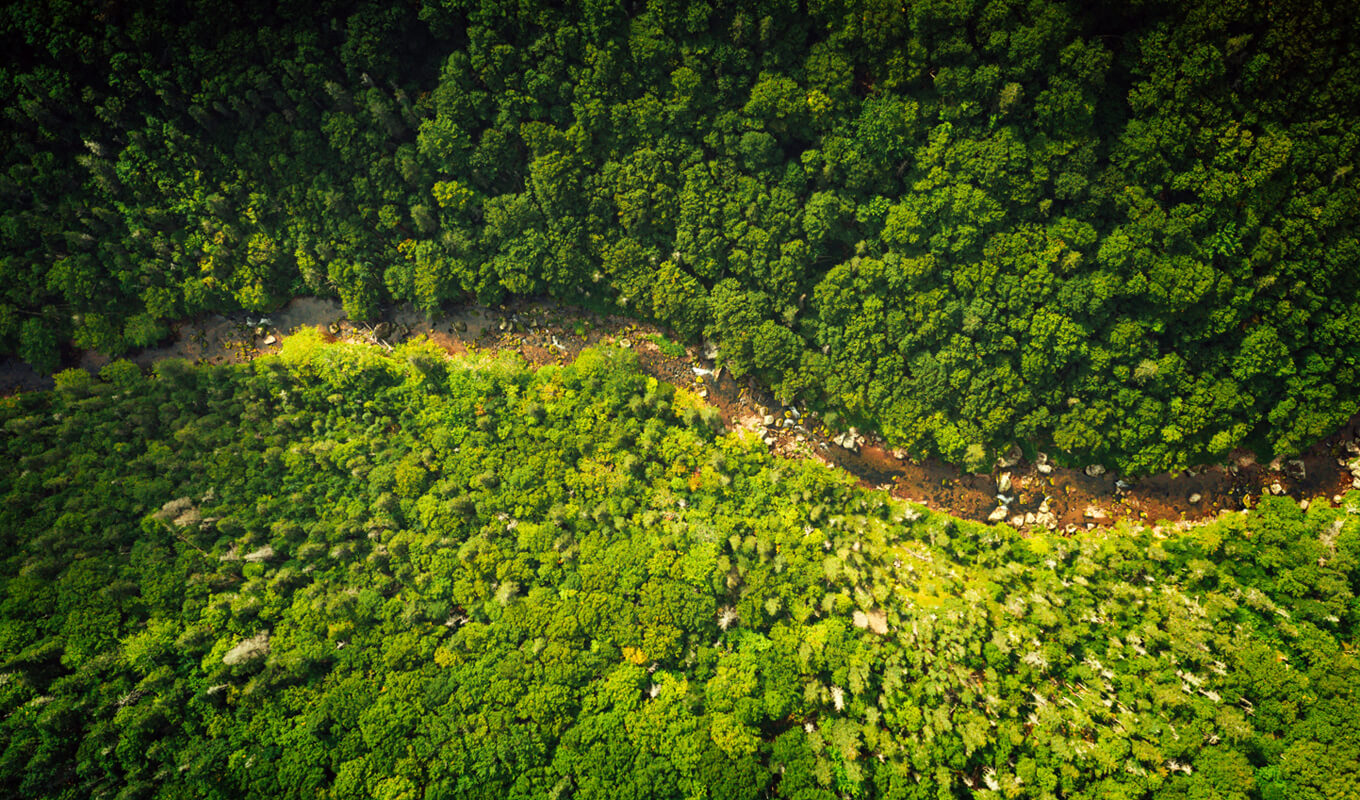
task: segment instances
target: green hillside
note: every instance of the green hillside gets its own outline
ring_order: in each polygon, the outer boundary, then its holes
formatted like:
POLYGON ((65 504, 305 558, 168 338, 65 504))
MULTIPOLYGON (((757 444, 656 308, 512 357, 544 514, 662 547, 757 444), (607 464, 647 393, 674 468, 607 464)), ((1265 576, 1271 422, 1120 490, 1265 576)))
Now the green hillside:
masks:
POLYGON ((978 468, 1017 440, 1137 474, 1219 460, 1240 445, 1266 456, 1297 453, 1360 410, 1360 204, 1353 170, 1360 141, 1360 15, 1346 2, 985 2, 518 3, 206 2, 77 3, 41 0, 0 9, 0 348, 49 371, 74 347, 116 354, 158 341, 171 321, 207 310, 265 311, 298 294, 338 295, 353 318, 373 318, 391 300, 433 311, 448 302, 546 294, 660 320, 685 337, 712 337, 735 374, 752 373, 781 393, 885 434, 892 444, 978 468))
POLYGON ((530 369, 512 357, 449 359, 420 341, 383 356, 377 348, 322 344, 314 332, 289 338, 282 355, 215 369, 166 360, 148 377, 126 362, 58 375, 56 391, 0 399, 0 625, 0 794, 20 798, 841 798, 1116 798, 1329 799, 1351 797, 1360 780, 1357 638, 1360 492, 1337 508, 1268 498, 1258 509, 1184 532, 1122 529, 1062 538, 952 520, 855 487, 845 476, 813 462, 780 460, 743 435, 715 433, 713 413, 690 395, 639 373, 628 351, 590 350, 571 366, 530 369))

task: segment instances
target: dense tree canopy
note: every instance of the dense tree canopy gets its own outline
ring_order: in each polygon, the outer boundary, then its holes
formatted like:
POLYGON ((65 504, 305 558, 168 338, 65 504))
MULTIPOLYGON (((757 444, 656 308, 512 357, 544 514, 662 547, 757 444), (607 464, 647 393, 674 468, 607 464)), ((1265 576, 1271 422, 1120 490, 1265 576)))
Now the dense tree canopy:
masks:
POLYGON ((244 2, 225 15, 217 4, 134 1, 97 7, 47 0, 1 9, 0 348, 50 370, 67 344, 116 354, 158 340, 170 320, 205 310, 265 310, 298 293, 337 295, 359 319, 398 299, 432 311, 445 301, 542 294, 615 305, 691 336, 714 336, 734 372, 757 374, 781 393, 878 427, 895 444, 971 462, 1020 440, 1139 473, 1217 459, 1241 445, 1272 455, 1298 451, 1356 412, 1360 366, 1360 204, 1353 170, 1360 145, 1360 17, 1344 4, 1142 0, 1120 4, 1011 0, 948 2, 464 2, 244 2))
POLYGON ((147 377, 127 362, 59 374, 55 391, 0 399, 0 545, 0 783, 6 796, 26 798, 837 798, 1341 798, 1360 786, 1360 664, 1356 663, 1360 493, 1306 510, 1281 498, 1184 533, 1123 529, 1062 538, 952 520, 862 489, 817 462, 780 460, 740 434, 720 435, 697 398, 639 373, 625 351, 587 351, 575 365, 531 370, 510 357, 450 360, 418 341, 389 355, 298 335, 279 356, 215 369, 168 360, 147 377))

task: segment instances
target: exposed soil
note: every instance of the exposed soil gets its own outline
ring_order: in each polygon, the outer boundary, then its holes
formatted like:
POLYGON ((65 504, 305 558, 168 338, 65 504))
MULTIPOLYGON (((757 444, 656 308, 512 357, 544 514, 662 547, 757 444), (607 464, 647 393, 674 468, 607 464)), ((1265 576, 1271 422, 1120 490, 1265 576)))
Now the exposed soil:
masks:
MULTIPOLYGON (((1123 520, 1180 526, 1254 505, 1264 493, 1284 494, 1302 502, 1337 502, 1354 484, 1360 486, 1360 415, 1296 460, 1259 465, 1248 453, 1237 454, 1232 464, 1125 480, 1109 471, 1094 475, 1085 470, 1020 460, 1018 453, 988 474, 972 474, 934 459, 915 459, 905 452, 890 450, 875 437, 828 431, 814 415, 782 406, 752 380, 735 380, 697 346, 684 347, 684 355, 666 355, 659 344, 676 353, 660 328, 621 317, 601 315, 549 301, 522 301, 496 309, 472 306, 451 307, 433 321, 408 306, 389 308, 382 322, 360 324, 346 319, 338 301, 300 297, 272 315, 207 315, 175 324, 169 344, 135 353, 128 359, 146 368, 167 357, 212 364, 238 362, 278 349, 281 337, 301 326, 316 326, 335 339, 389 347, 408 336, 425 336, 452 355, 476 351, 516 350, 533 364, 566 363, 588 345, 613 344, 634 349, 645 372, 694 391, 719 410, 727 427, 754 431, 774 452, 793 457, 813 458, 849 471, 863 484, 965 519, 1004 521, 1019 529, 1075 530, 1105 526, 1123 520), (1354 478, 1347 464, 1356 464, 1354 478)), ((0 360, 0 394, 50 387, 52 383, 13 359, 0 360)), ((78 365, 95 372, 110 359, 93 353, 82 353, 78 365)))

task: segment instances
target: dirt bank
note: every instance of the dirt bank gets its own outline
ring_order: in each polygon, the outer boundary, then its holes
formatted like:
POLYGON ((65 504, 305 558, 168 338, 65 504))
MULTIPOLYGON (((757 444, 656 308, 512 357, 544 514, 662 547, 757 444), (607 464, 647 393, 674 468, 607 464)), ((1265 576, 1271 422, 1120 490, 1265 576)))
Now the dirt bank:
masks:
MULTIPOLYGON (((276 350, 282 337, 300 326, 315 326, 341 340, 388 346, 408 336, 424 335, 453 355, 478 350, 515 350, 534 364, 566 363, 588 345, 617 344, 635 350, 645 371, 661 379, 691 388, 719 409, 726 426, 754 430, 774 452, 789 456, 814 458, 850 471, 861 483, 966 519, 1004 521, 1023 529, 1074 530, 1108 525, 1120 519, 1185 524, 1256 504, 1264 493, 1284 494, 1300 501, 1331 501, 1351 488, 1353 477, 1344 464, 1360 455, 1360 416, 1295 460, 1260 465, 1247 454, 1238 454, 1232 464, 1125 480, 1111 471, 1098 474, 1015 458, 987 474, 971 474, 933 459, 915 459, 905 452, 890 450, 873 437, 827 431, 813 415, 782 406, 751 380, 735 380, 695 346, 679 349, 656 327, 621 317, 600 315, 548 301, 518 302, 501 308, 451 307, 433 321, 408 306, 390 308, 381 322, 356 323, 346 319, 338 301, 300 297, 271 315, 207 315, 175 324, 170 343, 128 357, 146 369, 165 358, 178 357, 201 363, 237 362, 276 350)), ((17 362, 0 362, 0 394, 46 387, 51 383, 17 362)), ((84 352, 78 364, 95 372, 109 358, 84 352)))

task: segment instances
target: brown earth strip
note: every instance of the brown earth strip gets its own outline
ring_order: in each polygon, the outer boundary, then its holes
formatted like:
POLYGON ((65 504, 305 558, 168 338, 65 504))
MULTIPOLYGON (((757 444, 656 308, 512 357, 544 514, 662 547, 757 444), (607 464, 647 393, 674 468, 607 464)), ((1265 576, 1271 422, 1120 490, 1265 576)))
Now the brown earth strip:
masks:
MULTIPOLYGON (((456 307, 433 321, 408 306, 389 308, 383 321, 371 324, 348 321, 336 300, 300 297, 271 315, 206 315, 176 324, 169 344, 132 354, 129 359, 146 369, 171 356, 211 364, 242 361, 277 349, 282 336, 300 326, 317 326, 332 338, 388 346, 408 336, 424 335, 451 354, 512 349, 534 364, 567 363, 589 345, 612 344, 633 348, 647 374, 693 390, 719 410, 726 427, 754 430, 773 451, 788 456, 814 458, 849 471, 860 483, 965 519, 1005 521, 1018 528, 1074 531, 1124 520, 1183 525, 1256 504, 1264 493, 1282 494, 1303 502, 1336 501, 1360 479, 1360 415, 1297 459, 1259 465, 1248 453, 1238 453, 1229 466, 1214 466, 1123 481, 1119 475, 1018 460, 985 474, 972 474, 934 459, 912 459, 908 453, 890 450, 874 437, 828 432, 813 415, 782 406, 752 380, 735 380, 693 345, 681 356, 666 355, 658 345, 665 333, 659 328, 618 316, 605 316, 548 301, 519 302, 500 308, 456 307), (1355 478, 1347 465, 1357 464, 1355 478)), ((0 360, 0 394, 51 387, 51 382, 12 358, 0 360)), ((78 365, 95 372, 110 359, 90 352, 80 354, 78 365)))

